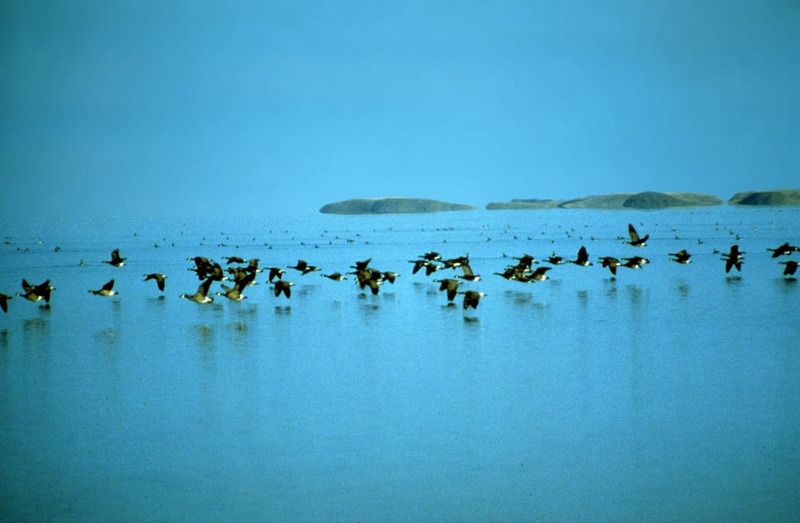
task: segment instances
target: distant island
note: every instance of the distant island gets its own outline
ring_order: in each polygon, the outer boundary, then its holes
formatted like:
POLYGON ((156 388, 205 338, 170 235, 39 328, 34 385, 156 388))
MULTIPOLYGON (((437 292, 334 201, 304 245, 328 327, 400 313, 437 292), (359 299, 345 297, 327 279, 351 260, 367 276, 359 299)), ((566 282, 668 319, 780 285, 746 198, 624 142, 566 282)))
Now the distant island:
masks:
POLYGON ((691 207, 720 205, 724 202, 715 196, 698 193, 664 193, 648 191, 639 193, 619 193, 591 196, 567 200, 514 199, 509 202, 491 202, 485 207, 490 210, 529 209, 552 209, 556 208, 569 209, 656 209, 678 207, 691 207))
MULTIPOLYGON (((639 210, 690 207, 716 206, 727 203, 715 196, 699 193, 675 192, 667 193, 648 191, 636 193, 616 193, 590 196, 567 200, 561 199, 514 199, 504 202, 489 202, 485 208, 489 210, 583 209, 603 209, 612 210, 635 209, 639 210)), ((349 215, 368 214, 403 214, 474 210, 479 208, 471 205, 444 202, 431 199, 392 197, 390 198, 350 199, 325 205, 320 209, 320 213, 349 215)), ((783 206, 800 205, 800 190, 790 189, 738 192, 726 202, 731 205, 758 206, 783 206)))
POLYGON ((800 190, 786 189, 782 190, 760 191, 741 192, 736 194, 727 203, 735 205, 767 205, 771 206, 790 205, 800 205, 800 190))
POLYGON ((391 197, 393 198, 351 199, 325 205, 320 209, 320 213, 353 215, 360 214, 395 214, 428 213, 454 211, 474 210, 478 207, 469 205, 443 202, 431 199, 391 197))

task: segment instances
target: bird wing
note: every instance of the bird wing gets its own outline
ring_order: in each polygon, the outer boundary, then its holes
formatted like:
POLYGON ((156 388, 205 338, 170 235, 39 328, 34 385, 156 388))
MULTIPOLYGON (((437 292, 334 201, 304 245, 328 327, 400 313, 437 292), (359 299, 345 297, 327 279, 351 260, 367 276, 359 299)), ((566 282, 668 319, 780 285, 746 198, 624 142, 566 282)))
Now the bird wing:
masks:
POLYGON ((104 285, 103 284, 102 290, 109 291, 111 291, 113 288, 115 281, 116 280, 112 279, 111 280, 104 285))
POLYGON ((639 241, 639 236, 634 226, 632 226, 634 225, 629 223, 628 227, 628 231, 631 239, 631 242, 635 242, 639 241))

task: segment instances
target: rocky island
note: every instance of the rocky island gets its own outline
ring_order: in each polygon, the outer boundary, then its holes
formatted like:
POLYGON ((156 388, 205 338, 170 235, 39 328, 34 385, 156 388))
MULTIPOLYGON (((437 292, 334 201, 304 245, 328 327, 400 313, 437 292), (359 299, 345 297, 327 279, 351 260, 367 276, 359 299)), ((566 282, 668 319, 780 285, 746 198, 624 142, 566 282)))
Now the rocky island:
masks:
POLYGON ((393 197, 391 198, 357 199, 351 199, 325 205, 320 209, 320 213, 353 215, 360 214, 395 214, 428 213, 451 211, 477 210, 477 207, 463 204, 448 203, 430 199, 393 197))
POLYGON ((649 191, 637 193, 619 193, 591 196, 567 200, 514 199, 509 202, 491 202, 485 207, 490 210, 523 209, 551 209, 555 208, 572 209, 607 209, 611 210, 628 209, 658 209, 676 207, 712 206, 724 203, 715 196, 698 193, 664 193, 649 191))

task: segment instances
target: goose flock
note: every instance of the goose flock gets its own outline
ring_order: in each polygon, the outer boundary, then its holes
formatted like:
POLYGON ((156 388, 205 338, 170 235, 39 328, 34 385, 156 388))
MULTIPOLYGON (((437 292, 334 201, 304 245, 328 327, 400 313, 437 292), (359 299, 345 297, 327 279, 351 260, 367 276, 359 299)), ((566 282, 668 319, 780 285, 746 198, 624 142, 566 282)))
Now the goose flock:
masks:
MULTIPOLYGON (((247 298, 245 292, 256 283, 257 275, 266 271, 268 284, 275 297, 291 298, 293 282, 284 278, 289 268, 302 276, 318 272, 322 276, 333 281, 345 281, 351 276, 360 289, 376 296, 384 283, 393 284, 400 273, 381 270, 371 266, 372 258, 354 262, 349 272, 323 273, 321 268, 300 259, 293 266, 260 268, 258 257, 247 260, 237 256, 223 257, 226 267, 206 257, 196 256, 186 260, 194 263, 188 269, 196 274, 200 284, 193 293, 181 293, 180 297, 199 304, 213 303, 215 295, 237 302, 247 298), (212 294, 211 286, 218 282, 221 290, 212 294)), ((477 290, 460 290, 461 283, 481 281, 481 276, 474 271, 467 255, 445 259, 437 252, 431 250, 410 261, 412 274, 424 272, 426 278, 446 270, 457 273, 449 277, 431 279, 438 284, 438 290, 445 293, 448 303, 453 303, 459 295, 463 296, 462 306, 464 310, 477 308, 484 293, 477 290)), ((554 253, 542 260, 550 266, 532 267, 540 262, 528 253, 513 258, 516 262, 493 274, 507 280, 522 283, 540 282, 549 279, 548 272, 556 266, 569 263, 588 268, 594 265, 585 246, 581 246, 574 259, 567 259, 554 253)), ((15 294, 31 302, 42 302, 48 307, 54 289, 49 279, 39 284, 31 284, 25 279, 21 281, 22 291, 15 294)), ((640 256, 623 257, 603 256, 596 260, 615 277, 619 268, 640 269, 650 262, 647 258, 640 256)), ((732 244, 728 253, 719 253, 726 274, 732 270, 741 271, 745 252, 741 251, 738 244, 732 244)), ((632 224, 628 224, 628 239, 621 238, 625 244, 640 248, 647 246, 649 234, 641 236, 632 224)), ((772 258, 786 257, 800 251, 800 247, 786 243, 774 248, 767 249, 772 258)), ((89 293, 102 297, 116 296, 113 278, 97 289, 88 289, 89 293)), ((798 268, 798 260, 782 260, 777 263, 784 266, 782 273, 786 278, 794 278, 798 268)), ((167 275, 160 273, 144 274, 144 281, 154 281, 159 291, 165 292, 167 275)), ((669 254, 669 260, 682 265, 692 263, 691 254, 685 249, 669 254)), ((105 264, 121 269, 127 259, 122 257, 119 249, 114 249, 105 264)), ((10 294, 0 293, 0 308, 7 313, 10 294)))

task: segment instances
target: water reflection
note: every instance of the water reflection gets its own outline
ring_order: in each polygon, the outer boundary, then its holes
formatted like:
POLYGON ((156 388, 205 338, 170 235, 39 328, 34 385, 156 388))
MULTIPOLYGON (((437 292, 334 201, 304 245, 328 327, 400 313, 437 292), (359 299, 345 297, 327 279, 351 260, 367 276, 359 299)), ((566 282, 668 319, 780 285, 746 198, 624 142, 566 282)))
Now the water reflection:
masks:
POLYGON ((278 315, 290 315, 292 310, 290 305, 278 306, 277 304, 274 308, 275 313, 278 315))

